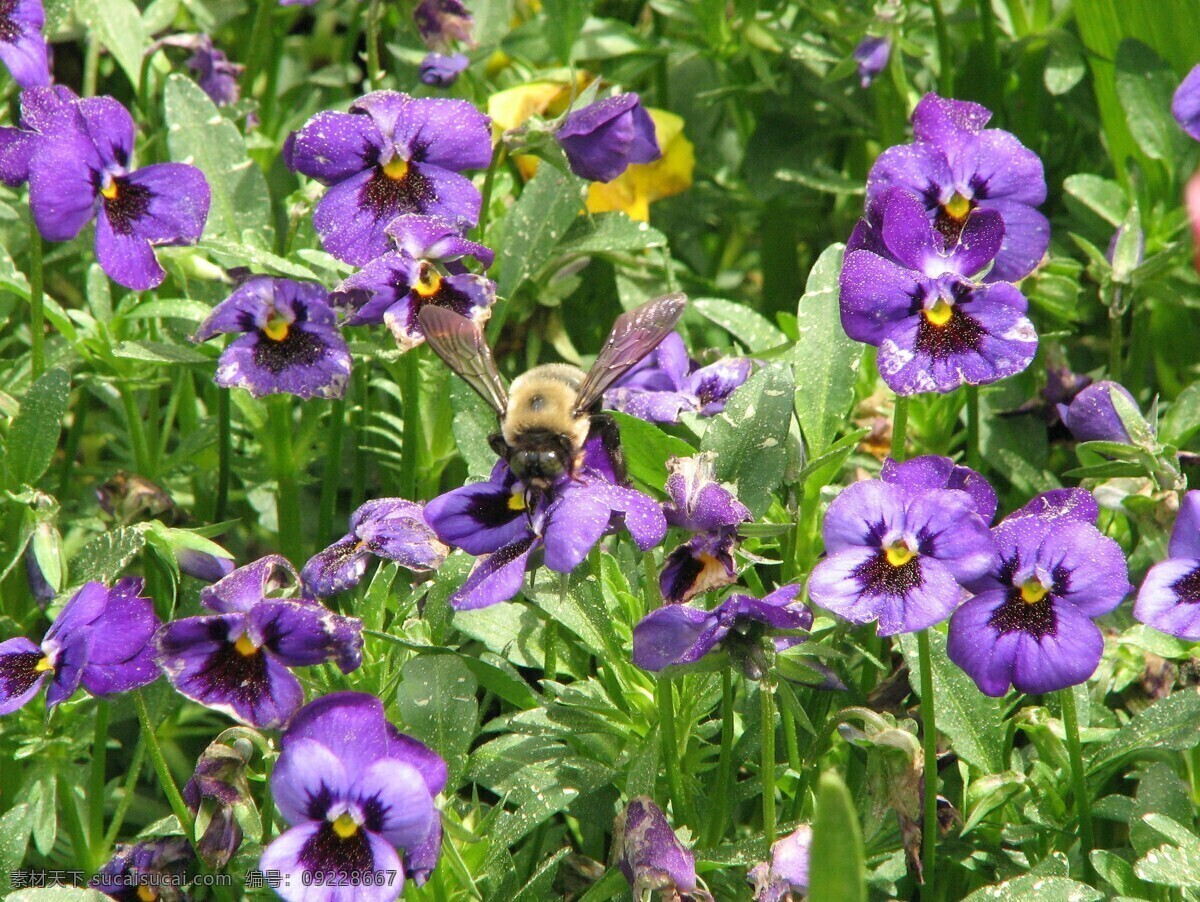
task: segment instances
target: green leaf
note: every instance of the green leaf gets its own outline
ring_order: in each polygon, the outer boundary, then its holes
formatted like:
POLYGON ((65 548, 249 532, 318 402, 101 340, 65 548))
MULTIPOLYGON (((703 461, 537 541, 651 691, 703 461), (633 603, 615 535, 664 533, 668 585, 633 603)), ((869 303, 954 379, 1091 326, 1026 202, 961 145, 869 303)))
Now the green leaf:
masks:
POLYGON ((500 267, 499 292, 501 296, 511 298, 516 290, 551 258, 559 241, 567 231, 582 208, 582 181, 545 164, 528 183, 504 220, 503 237, 497 261, 500 267))
POLYGON ((1116 61, 1116 92, 1125 114, 1129 129, 1142 152, 1152 159, 1173 160, 1178 158, 1183 136, 1171 113, 1172 96, 1180 80, 1168 65, 1150 48, 1138 41, 1127 38, 1119 44, 1116 61))
POLYGON ((1200 380, 1186 387, 1171 403, 1162 418, 1160 426, 1160 437, 1162 442, 1182 448, 1200 429, 1200 380))
POLYGON ((1137 715, 1109 742, 1098 750, 1088 764, 1088 772, 1093 775, 1138 753, 1155 753, 1164 749, 1179 750, 1192 748, 1200 744, 1200 689, 1188 688, 1177 692, 1157 702, 1137 715))
POLYGON ((666 464, 671 456, 688 457, 695 453, 695 449, 683 440, 668 434, 654 424, 619 412, 610 412, 620 429, 622 451, 629 474, 646 485, 663 491, 667 475, 666 464))
POLYGON ((146 33, 139 10, 132 0, 76 0, 76 17, 87 26, 88 33, 108 49, 127 76, 135 89, 139 89, 141 65, 146 44, 146 33))
POLYGON ((543 9, 545 16, 544 26, 546 39, 557 60, 565 65, 571 61, 571 51, 591 11, 591 0, 543 0, 543 9))
POLYGON ((716 298, 697 298, 690 302, 691 308, 727 331, 740 341, 750 353, 754 353, 778 346, 786 341, 784 333, 757 312, 743 304, 716 298))
MULTIPOLYGON (((1005 730, 1001 700, 984 696, 966 674, 949 660, 946 654, 946 637, 940 632, 930 628, 929 633, 935 708, 938 729, 949 737, 957 754, 964 760, 988 774, 998 774, 1004 770, 1005 730)), ((899 638, 902 652, 910 669, 910 681, 916 694, 920 694, 919 676, 920 672, 916 637, 912 634, 902 634, 899 638)))
POLYGON ((467 751, 475 734, 478 708, 476 698, 477 682, 475 677, 460 659, 448 655, 417 656, 404 666, 397 701, 402 729, 428 745, 446 760, 450 768, 448 791, 456 789, 467 762, 467 751))
POLYGON ((862 836, 850 794, 841 778, 833 772, 821 774, 817 790, 810 859, 808 902, 864 902, 867 898, 866 877, 862 836))
POLYGON ((454 378, 450 384, 450 401, 453 414, 451 427, 459 453, 466 463, 469 477, 488 477, 497 460, 497 456, 488 443, 489 436, 498 431, 497 416, 488 404, 472 389, 460 379, 454 378))
POLYGON ((57 447, 63 419, 67 410, 70 387, 70 376, 62 368, 54 368, 44 373, 31 386, 22 400, 20 410, 14 418, 8 432, 5 458, 11 487, 36 483, 49 467, 57 447))
POLYGON ((576 219, 557 249, 557 256, 598 255, 633 252, 665 247, 668 241, 664 234, 647 223, 633 220, 621 212, 606 212, 576 219))
MULTIPOLYGON (((12 873, 20 866, 25 857, 27 847, 33 827, 34 813, 32 807, 27 803, 19 803, 10 808, 0 819, 0 874, 3 874, 2 888, 11 888, 12 873)), ((19 893, 8 897, 10 900, 22 894, 19 893)))
POLYGON ((755 374, 729 398, 725 410, 713 418, 703 437, 701 449, 716 452, 715 476, 720 481, 732 483, 738 497, 757 518, 770 506, 772 493, 782 482, 787 463, 786 441, 792 409, 794 385, 790 368, 776 364, 765 367, 755 374))
POLYGON ((965 897, 964 902, 1093 902, 1102 898, 1102 893, 1087 885, 1064 877, 1045 877, 1038 875, 1028 875, 996 885, 982 888, 965 897))
POLYGON ((1064 189, 1068 196, 1076 199, 1115 228, 1123 221, 1130 203, 1125 192, 1116 181, 1091 174, 1075 174, 1064 179, 1064 189))
POLYGON ((1060 40, 1052 44, 1049 51, 1043 77, 1044 83, 1049 94, 1058 96, 1068 93, 1083 79, 1086 73, 1086 67, 1084 59, 1077 44, 1073 40, 1069 42, 1060 40))
POLYGON ((839 278, 842 262, 843 245, 833 245, 824 251, 812 268, 797 313, 798 340, 793 350, 792 365, 795 375, 795 409, 810 457, 819 455, 831 445, 840 427, 845 425, 848 411, 854 399, 854 388, 864 346, 848 337, 842 327, 839 306, 839 278))
POLYGON ((1097 873, 1112 886, 1118 894, 1139 898, 1146 898, 1149 887, 1136 877, 1132 865, 1123 858, 1109 851, 1098 849, 1091 852, 1091 862, 1097 873))
POLYGON ((218 238, 204 238, 196 245, 201 250, 209 253, 231 266, 250 266, 262 269, 277 275, 307 280, 318 280, 316 274, 308 268, 260 248, 218 238))
POLYGON ((86 544, 70 561, 69 569, 74 587, 93 580, 108 583, 115 579, 142 549, 145 543, 145 532, 140 526, 123 526, 105 532, 86 544))
POLYGON ((208 365, 213 362, 210 357, 191 348, 159 341, 136 340, 119 342, 113 349, 113 355, 120 358, 139 360, 161 364, 208 365))
POLYGON ((221 114, 211 100, 197 84, 182 74, 168 75, 164 91, 164 104, 168 130, 168 145, 173 159, 190 161, 204 172, 211 190, 211 204, 205 232, 208 236, 269 247, 271 205, 265 178, 257 165, 249 158, 243 138, 235 125, 221 114), (247 232, 256 236, 248 240, 247 232))
POLYGON ((617 613, 609 608, 595 576, 580 569, 569 578, 566 594, 561 592, 560 581, 562 576, 557 574, 540 582, 530 600, 578 637, 591 652, 603 659, 621 655, 623 647, 614 630, 613 623, 617 613))
POLYGON ((1134 872, 1139 878, 1154 884, 1175 887, 1200 887, 1200 849, 1197 848, 1193 837, 1193 845, 1186 846, 1163 845, 1148 852, 1134 866, 1134 872))

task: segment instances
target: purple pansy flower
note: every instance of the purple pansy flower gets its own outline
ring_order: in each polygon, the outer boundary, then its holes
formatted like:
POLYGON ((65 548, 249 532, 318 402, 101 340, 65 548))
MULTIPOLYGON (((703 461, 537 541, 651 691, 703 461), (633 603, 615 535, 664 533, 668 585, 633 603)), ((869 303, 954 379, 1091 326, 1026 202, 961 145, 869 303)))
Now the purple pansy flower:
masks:
POLYGON ((923 455, 899 463, 889 456, 882 465, 880 477, 885 483, 900 485, 913 494, 934 490, 947 489, 965 491, 970 497, 976 512, 987 525, 994 519, 998 504, 997 492, 982 475, 968 467, 956 464, 948 457, 933 455, 923 455))
POLYGON ((239 722, 262 728, 277 728, 287 723, 303 702, 303 689, 289 668, 335 661, 344 674, 361 665, 361 621, 332 612, 316 601, 303 597, 295 599, 276 597, 277 591, 296 587, 299 577, 288 561, 274 554, 242 567, 200 592, 200 601, 216 614, 184 618, 165 625, 158 635, 158 663, 176 690, 196 702, 225 713, 239 722))
POLYGON ((45 16, 42 0, 0 0, 0 58, 8 68, 15 82, 22 88, 42 87, 51 84, 47 44, 43 35, 45 16))
POLYGON ((891 50, 891 42, 888 38, 868 35, 861 40, 852 53, 852 57, 856 63, 862 89, 868 88, 876 76, 885 70, 889 61, 891 50))
POLYGON ((468 68, 470 61, 466 55, 459 53, 447 55, 431 51, 422 61, 419 68, 419 80, 427 86, 443 88, 452 86, 460 74, 468 68))
POLYGON ((712 895, 698 887, 694 855, 678 839, 662 811, 649 797, 639 796, 630 800, 624 811, 618 816, 614 825, 614 854, 621 870, 632 888, 634 899, 641 899, 651 892, 661 892, 664 899, 687 900, 712 900, 712 895))
POLYGON ((301 572, 301 579, 307 591, 318 597, 326 597, 356 586, 361 579, 372 556, 394 561, 411 570, 436 570, 445 559, 449 549, 439 541, 424 519, 422 505, 399 498, 369 500, 352 514, 349 534, 308 560, 301 572))
POLYGON ((194 35, 194 41, 191 47, 192 55, 185 64, 196 73, 198 84, 217 106, 227 105, 237 102, 240 94, 238 80, 244 72, 244 66, 229 61, 224 52, 214 47, 211 37, 206 34, 194 35))
POLYGON ((222 333, 247 333, 230 343, 221 354, 214 381, 220 386, 246 388, 254 397, 287 392, 302 397, 342 398, 352 369, 350 351, 339 329, 325 289, 320 284, 254 275, 215 308, 192 338, 199 343, 222 333))
POLYGON ((170 902, 185 899, 182 889, 186 867, 194 856, 191 846, 183 836, 170 836, 131 844, 118 844, 114 855, 88 883, 91 888, 123 902, 141 902, 148 898, 170 902))
POLYGON ((1138 593, 1133 612, 1138 620, 1162 632, 1190 641, 1200 640, 1200 491, 1192 490, 1184 495, 1170 538, 1167 558, 1150 568, 1138 593))
POLYGON ((715 453, 705 452, 689 458, 672 457, 666 464, 670 472, 665 487, 671 500, 663 506, 668 524, 697 534, 693 538, 671 551, 665 559, 659 582, 663 598, 670 603, 683 603, 704 592, 730 585, 735 581, 736 572, 732 551, 738 539, 737 529, 740 524, 752 520, 750 512, 729 490, 715 481, 713 471, 715 453))
POLYGON ((654 124, 635 93, 627 93, 600 100, 569 113, 554 134, 565 153, 572 172, 589 181, 608 183, 619 176, 631 164, 651 163, 662 155, 657 141, 654 124))
MULTIPOLYGON (((39 141, 28 162, 31 213, 42 237, 52 241, 72 240, 94 217, 96 221, 95 251, 101 268, 116 282, 135 291, 157 287, 166 277, 154 254, 154 247, 194 243, 202 234, 209 210, 210 190, 202 171, 191 165, 173 162, 154 164, 135 170, 129 169, 136 131, 129 112, 111 97, 74 98, 74 125, 53 129, 52 140, 39 141)), ((63 122, 67 115, 60 109, 53 114, 56 121, 63 122)))
POLYGON ((888 148, 878 157, 868 177, 867 194, 868 207, 892 187, 903 187, 915 193, 940 232, 953 239, 963 230, 972 211, 980 209, 999 212, 1004 224, 1003 240, 988 281, 1017 281, 1034 270, 1048 247, 1050 230, 1048 220, 1035 208, 1045 201, 1047 191, 1041 159, 1007 131, 984 128, 992 113, 978 104, 942 98, 933 93, 923 96, 911 116, 916 140, 911 144, 888 148))
POLYGON ((1106 379, 1083 388, 1068 404, 1059 404, 1057 408, 1059 415, 1074 438, 1079 442, 1104 441, 1132 444, 1133 440, 1129 434, 1113 403, 1112 393, 1116 392, 1124 396, 1136 410, 1137 404, 1130 392, 1119 384, 1106 379))
POLYGON ((975 499, 965 491, 867 480, 847 487, 830 505, 822 528, 827 557, 813 569, 808 590, 813 602, 856 624, 878 621, 879 636, 921 630, 942 621, 956 608, 963 593, 961 584, 985 574, 994 564, 995 552, 989 530, 977 510, 975 499))
POLYGON ((460 0, 422 0, 414 10, 413 17, 423 41, 430 47, 446 47, 453 39, 474 47, 475 43, 472 36, 473 18, 467 6, 460 0))
POLYGON ((0 126, 0 181, 11 187, 18 187, 29 179, 29 165, 33 156, 43 143, 57 133, 84 127, 77 106, 78 99, 70 89, 60 85, 51 87, 31 88, 24 91, 20 95, 21 111, 18 127, 0 126))
POLYGON ((1037 351, 1037 334, 1026 315, 1027 301, 1015 287, 1006 283, 977 284, 969 280, 995 256, 1005 230, 999 215, 990 209, 970 212, 955 240, 948 240, 931 225, 918 198, 906 189, 893 189, 878 199, 868 220, 860 222, 850 240, 840 278, 840 298, 842 326, 851 338, 879 347, 877 363, 882 378, 898 395, 951 391, 962 385, 988 384, 1026 369, 1037 351))
POLYGON ((470 180, 459 174, 462 170, 488 167, 492 153, 490 119, 465 100, 417 98, 393 91, 375 91, 353 102, 348 113, 327 110, 314 116, 285 142, 284 157, 288 167, 330 186, 315 209, 313 221, 325 249, 340 260, 360 266, 388 251, 387 225, 398 215, 409 213, 437 215, 459 222, 475 223, 482 199, 470 180))
POLYGON ((254 804, 246 774, 246 766, 253 748, 247 739, 237 739, 230 746, 218 738, 209 745, 202 754, 191 777, 182 791, 182 798, 196 819, 197 849, 205 864, 214 869, 223 868, 237 851, 243 839, 243 833, 238 814, 254 812, 254 804))
POLYGON ((440 840, 440 818, 432 799, 446 786, 447 764, 431 749, 399 731, 386 720, 382 703, 376 697, 356 692, 338 692, 320 698, 303 707, 283 734, 281 753, 271 777, 273 797, 290 829, 272 842, 263 853, 259 866, 289 876, 279 893, 284 899, 323 902, 353 898, 379 902, 398 899, 406 876, 420 886, 436 863, 436 849, 430 861, 428 846, 433 838, 440 840), (382 881, 368 879, 377 874, 397 875, 399 879, 382 881))
POLYGON ((741 594, 732 595, 711 612, 682 604, 668 604, 651 612, 635 626, 633 634, 633 662, 648 671, 659 671, 667 667, 693 664, 709 653, 718 650, 726 652, 750 679, 761 679, 770 667, 770 649, 763 646, 765 639, 777 653, 805 641, 805 637, 797 635, 769 636, 772 630, 807 630, 814 620, 811 610, 797 599, 801 591, 800 584, 791 584, 780 588, 761 599, 741 594))
POLYGON ((605 394, 605 406, 651 422, 676 423, 683 412, 692 412, 702 416, 711 416, 722 411, 729 396, 747 380, 755 363, 750 358, 726 358, 702 367, 690 359, 682 338, 676 333, 670 333, 651 354, 617 381, 605 394))
POLYGON ((461 611, 483 607, 513 598, 520 591, 524 575, 534 553, 544 549, 544 565, 559 573, 571 573, 605 534, 623 525, 643 552, 662 541, 666 531, 666 521, 660 506, 645 494, 615 484, 605 475, 610 469, 602 450, 594 440, 587 445, 582 466, 543 492, 518 482, 506 463, 498 460, 488 481, 470 484, 437 497, 426 504, 425 519, 443 542, 480 557, 464 584, 450 597, 450 604, 461 611))
POLYGON ((1091 619, 1113 610, 1130 590, 1126 561, 1118 543, 1105 536, 1085 517, 1096 510, 1095 504, 1077 503, 1076 495, 1060 490, 1054 497, 1037 499, 993 529, 999 558, 989 572, 971 581, 970 588, 977 594, 956 610, 950 620, 947 654, 989 696, 1003 696, 1011 685, 1023 693, 1046 693, 1085 682, 1096 670, 1104 648, 1101 632, 1091 619))
POLYGON ((1191 69, 1174 93, 1171 109, 1173 115, 1182 130, 1194 139, 1200 140, 1200 64, 1191 69))
POLYGON ((160 623, 148 598, 139 597, 145 582, 139 578, 120 579, 111 590, 98 582, 89 582, 66 603, 38 646, 23 636, 0 642, 0 715, 22 708, 48 680, 46 708, 52 708, 71 697, 81 685, 96 697, 125 692, 148 684, 157 678, 151 640, 160 623))
POLYGON ((804 897, 808 887, 811 843, 813 834, 812 827, 802 824, 792 833, 775 842, 771 848, 770 860, 759 863, 748 873, 747 880, 754 886, 753 902, 787 902, 804 897))

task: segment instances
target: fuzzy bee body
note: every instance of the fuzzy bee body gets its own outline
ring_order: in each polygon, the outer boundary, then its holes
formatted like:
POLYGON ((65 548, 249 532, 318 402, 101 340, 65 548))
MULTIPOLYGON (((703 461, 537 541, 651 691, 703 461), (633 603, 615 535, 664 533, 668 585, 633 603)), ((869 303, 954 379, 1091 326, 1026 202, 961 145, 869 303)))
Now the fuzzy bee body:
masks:
POLYGON ((617 379, 653 351, 678 322, 687 300, 677 293, 653 300, 619 317, 592 367, 586 372, 568 364, 544 364, 519 375, 506 390, 481 332, 474 323, 446 308, 427 306, 418 315, 427 340, 436 353, 487 401, 499 418, 500 430, 489 438, 490 447, 509 464, 515 476, 527 485, 543 490, 565 475, 573 475, 581 464, 586 443, 598 434, 610 456, 619 482, 625 478, 617 426, 614 419, 599 410, 603 394, 617 379))

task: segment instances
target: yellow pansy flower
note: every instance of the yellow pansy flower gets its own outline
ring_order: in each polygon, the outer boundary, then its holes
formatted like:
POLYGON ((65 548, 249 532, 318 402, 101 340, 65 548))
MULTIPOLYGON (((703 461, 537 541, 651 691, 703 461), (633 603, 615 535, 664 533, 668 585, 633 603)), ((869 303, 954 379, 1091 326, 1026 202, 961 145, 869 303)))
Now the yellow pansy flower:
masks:
POLYGON ((694 166, 694 146, 683 133, 684 120, 679 115, 649 107, 648 112, 654 122, 658 144, 663 154, 661 158, 651 163, 630 165, 625 172, 609 183, 592 182, 589 187, 587 206, 590 212, 624 211, 632 220, 649 221, 649 205, 654 201, 681 193, 692 185, 694 166))

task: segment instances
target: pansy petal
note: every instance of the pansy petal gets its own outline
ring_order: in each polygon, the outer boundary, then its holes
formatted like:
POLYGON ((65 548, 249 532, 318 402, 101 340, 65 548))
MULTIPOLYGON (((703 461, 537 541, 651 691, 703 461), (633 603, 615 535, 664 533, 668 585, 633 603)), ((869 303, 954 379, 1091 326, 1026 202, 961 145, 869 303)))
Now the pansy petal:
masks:
POLYGON ((267 555, 234 571, 228 576, 202 589, 200 593, 200 602, 209 608, 220 613, 249 612, 260 600, 295 588, 299 582, 298 574, 289 562, 280 555, 267 555))
POLYGON ((728 358, 698 369, 689 376, 686 383, 686 391, 696 398, 696 407, 702 416, 711 416, 722 411, 729 396, 747 380, 754 366, 753 362, 748 358, 728 358))
POLYGON ((347 535, 308 560, 301 572, 301 578, 307 591, 316 596, 323 598, 344 591, 357 585, 366 571, 371 555, 353 535, 347 535))
POLYGON ((1200 558, 1200 491, 1193 490, 1186 493, 1180 504, 1179 510, 1172 531, 1168 548, 1169 556, 1173 558, 1200 558))
POLYGON ((438 539, 424 518, 424 510, 422 505, 400 498, 383 498, 366 502, 356 510, 351 519, 351 527, 354 533, 370 552, 380 557, 397 562, 409 569, 436 569, 444 560, 448 550, 438 539))
POLYGON ((946 489, 924 493, 912 502, 906 514, 906 522, 918 530, 920 553, 938 558, 959 581, 973 579, 992 569, 997 559, 991 532, 975 511, 975 501, 965 492, 946 489))
POLYGON ((898 488, 876 480, 865 480, 845 488, 830 505, 824 519, 822 533, 826 551, 831 555, 846 549, 868 545, 879 546, 884 535, 900 529, 904 521, 903 492, 898 488))
POLYGON ((1014 688, 1025 693, 1038 694, 1056 691, 1086 682, 1095 672, 1103 652, 1103 636, 1094 622, 1071 605, 1055 605, 1057 623, 1054 632, 1037 639, 1029 633, 1021 632, 1014 659, 1012 680, 1014 688))
POLYGON ((160 625, 151 600, 140 596, 144 583, 139 577, 119 580, 109 593, 105 611, 92 625, 93 643, 82 678, 83 685, 92 694, 97 696, 127 691, 151 683, 159 674, 154 659, 155 650, 153 637, 160 625))
POLYGON ((37 693, 41 686, 50 675, 50 671, 39 671, 35 668, 42 657, 42 651, 29 638, 17 637, 0 643, 0 715, 10 713, 22 707, 37 693))
POLYGON ((1012 671, 1020 640, 1024 633, 1017 631, 1002 634, 989 623, 995 612, 1006 600, 1006 592, 1001 589, 982 593, 964 602, 952 615, 949 623, 947 645, 947 656, 972 679, 983 693, 993 697, 1004 696, 1012 681, 1012 671))
POLYGON ((39 30, 26 23, 19 24, 9 21, 8 25, 16 32, 0 41, 0 58, 8 68, 15 82, 22 88, 27 88, 48 86, 51 82, 46 41, 39 30))
POLYGON ((899 145, 888 148, 879 155, 869 173, 866 187, 868 204, 892 188, 905 188, 915 193, 922 201, 926 210, 933 210, 949 197, 941 197, 942 187, 952 184, 951 174, 943 151, 935 145, 918 141, 913 144, 899 145))
POLYGON ((638 548, 645 551, 659 544, 666 537, 667 523, 660 504, 648 496, 636 490, 603 482, 601 487, 610 507, 621 514, 623 526, 630 534, 638 548))
POLYGON ((308 821, 324 821, 331 800, 347 798, 355 784, 348 776, 341 759, 327 746, 311 738, 301 738, 290 743, 279 757, 271 776, 272 796, 281 814, 290 825, 296 826, 308 821))
POLYGON ((421 263, 404 253, 390 252, 371 260, 360 270, 345 279, 330 295, 330 304, 347 312, 345 320, 346 325, 365 325, 382 324, 385 311, 410 292, 419 275, 421 263))
POLYGON ((1024 146, 1012 133, 998 129, 987 129, 957 148, 949 149, 947 156, 955 183, 969 184, 972 197, 979 200, 1002 199, 1035 207, 1045 202, 1047 191, 1042 161, 1038 155, 1024 146))
POLYGON ((1028 517, 1034 517, 1044 521, 1053 521, 1064 520, 1095 524, 1099 516, 1099 507, 1093 495, 1085 489, 1074 488, 1052 490, 1042 493, 1035 497, 1023 507, 1006 518, 1006 522, 1028 517))
POLYGON ((361 829, 345 842, 339 842, 330 824, 309 822, 286 831, 266 848, 259 863, 261 869, 272 872, 278 871, 285 879, 275 891, 288 902, 395 902, 403 890, 403 865, 394 848, 381 838, 361 829), (375 874, 396 875, 396 879, 374 880, 375 874), (324 879, 313 879, 317 873, 324 879))
POLYGON ((80 132, 67 132, 42 145, 29 164, 30 207, 34 221, 43 237, 51 241, 66 241, 75 237, 94 216, 97 196, 95 182, 99 160, 91 142, 80 132))
POLYGON ((540 545, 540 540, 530 536, 517 540, 478 560, 462 586, 450 598, 450 604, 457 610, 471 610, 510 600, 521 591, 530 554, 540 545))
POLYGON ((110 169, 114 166, 121 169, 127 168, 132 155, 136 133, 136 127, 131 114, 121 103, 108 96, 81 97, 77 102, 77 107, 85 124, 86 131, 104 164, 103 168, 110 169))
POLYGON ((289 393, 305 399, 315 397, 338 399, 344 396, 351 372, 351 354, 344 338, 336 327, 306 322, 293 324, 284 340, 276 342, 258 333, 243 336, 229 345, 221 355, 215 377, 217 384, 226 387, 243 387, 256 397, 279 393, 289 393))
POLYGON ((363 770, 380 757, 404 757, 396 751, 395 732, 386 719, 382 702, 374 696, 365 693, 342 691, 323 695, 303 707, 290 723, 281 740, 282 747, 285 752, 301 740, 311 740, 337 750, 352 786, 363 770))
POLYGON ((545 541, 545 563, 548 568, 563 573, 570 573, 583 561, 608 528, 613 512, 603 491, 592 491, 601 487, 586 484, 564 487, 557 501, 548 509, 544 531, 545 541))
POLYGON ((1115 540, 1103 535, 1096 527, 1086 523, 1061 522, 1049 530, 1038 551, 1038 560, 1052 575, 1064 570, 1070 575, 1066 578, 1066 590, 1060 597, 1090 617, 1097 617, 1116 608, 1133 588, 1129 583, 1127 565, 1123 551, 1115 540))
POLYGON ((605 406, 649 422, 658 423, 678 423, 682 412, 695 410, 695 402, 688 393, 673 391, 646 391, 634 388, 617 387, 605 393, 605 406))
POLYGON ((150 290, 161 284, 167 274, 158 262, 150 242, 134 232, 117 231, 103 204, 98 215, 96 230, 96 253, 97 261, 106 274, 120 285, 138 291, 150 290))
POLYGON ((411 765, 397 759, 387 758, 371 764, 360 776, 354 787, 354 794, 369 817, 364 826, 373 833, 378 833, 394 846, 405 848, 416 846, 427 837, 436 814, 430 793, 420 773, 411 765))
POLYGON ((982 131, 992 114, 987 108, 977 103, 945 98, 931 92, 924 95, 915 108, 911 117, 914 134, 918 141, 931 142, 943 147, 953 148, 982 131))
POLYGON ((369 116, 332 111, 323 111, 310 118, 302 128, 292 134, 285 157, 288 167, 328 185, 342 181, 371 167, 376 163, 382 143, 380 134, 369 116))
POLYGON ((855 340, 878 346, 891 334, 898 324, 911 317, 920 307, 925 291, 915 272, 866 250, 849 253, 846 257, 840 276, 840 310, 842 325, 848 335, 855 340))
POLYGON ((339 259, 360 267, 389 251, 389 241, 384 230, 387 223, 400 213, 413 211, 400 208, 399 203, 388 200, 380 207, 363 200, 364 195, 370 197, 383 196, 371 188, 375 179, 382 177, 372 168, 354 173, 332 185, 318 203, 313 215, 313 224, 326 251, 339 259))
POLYGON ((347 661, 361 660, 361 622, 354 618, 342 616, 316 603, 285 600, 265 600, 258 603, 248 614, 249 632, 255 643, 270 650, 288 667, 316 665, 332 659, 347 661))
POLYGON ((668 666, 679 664, 702 636, 716 624, 716 617, 712 613, 686 605, 668 604, 651 612, 636 625, 633 632, 633 661, 637 666, 650 671, 659 671, 668 666))
POLYGON ((465 100, 437 98, 407 98, 396 114, 392 140, 397 149, 408 149, 414 161, 426 163, 456 172, 466 169, 486 169, 492 158, 492 138, 489 118, 465 100))
POLYGON ((1133 612, 1136 619, 1164 633, 1189 641, 1200 641, 1200 559, 1179 558, 1160 562, 1151 567, 1139 590, 1133 612))
POLYGON ((989 282, 1015 282, 1024 278, 1034 271, 1041 262, 1048 248, 1050 239, 1050 224, 1044 215, 1031 207, 1021 203, 1002 198, 983 201, 979 208, 998 212, 1004 220, 1004 237, 992 268, 984 279, 989 282))
POLYGON ((1181 129, 1191 137, 1200 141, 1200 64, 1193 67, 1182 81, 1174 93, 1171 106, 1171 112, 1181 129))
POLYGON ((459 547, 473 555, 492 553, 531 533, 524 498, 511 478, 470 484, 435 497, 425 505, 424 517, 442 542, 459 547))

